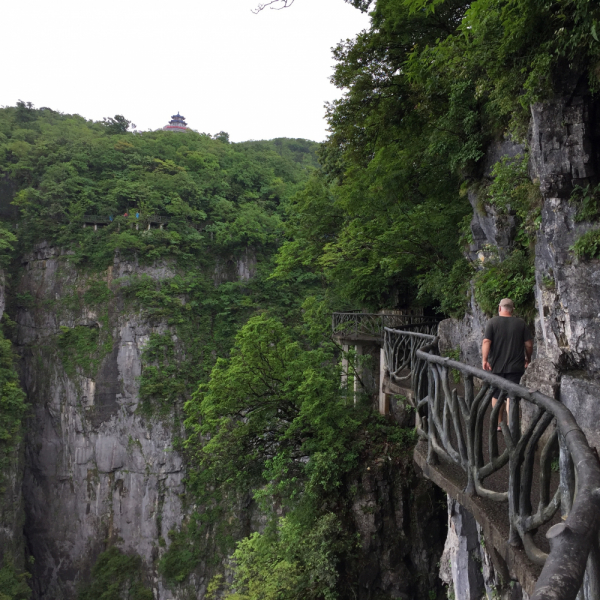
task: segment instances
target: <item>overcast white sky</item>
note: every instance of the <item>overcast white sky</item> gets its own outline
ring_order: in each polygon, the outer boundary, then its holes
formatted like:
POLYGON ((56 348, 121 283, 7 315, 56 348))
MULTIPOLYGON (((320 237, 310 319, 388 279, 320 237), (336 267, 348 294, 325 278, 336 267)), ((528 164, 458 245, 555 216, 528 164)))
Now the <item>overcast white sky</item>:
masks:
POLYGON ((299 137, 320 141, 326 137, 323 104, 341 95, 329 81, 334 62, 330 50, 341 39, 351 38, 368 25, 368 17, 341 0, 296 0, 291 8, 278 11, 267 9, 256 15, 250 11, 259 3, 255 0, 181 0, 169 3, 163 0, 1 0, 0 19, 4 26, 0 40, 0 55, 4 56, 0 87, 0 105, 13 105, 19 99, 67 113, 77 113, 91 120, 122 113, 142 130, 160 128, 178 111, 186 117, 189 127, 212 134, 226 130, 233 141, 282 137, 299 137))

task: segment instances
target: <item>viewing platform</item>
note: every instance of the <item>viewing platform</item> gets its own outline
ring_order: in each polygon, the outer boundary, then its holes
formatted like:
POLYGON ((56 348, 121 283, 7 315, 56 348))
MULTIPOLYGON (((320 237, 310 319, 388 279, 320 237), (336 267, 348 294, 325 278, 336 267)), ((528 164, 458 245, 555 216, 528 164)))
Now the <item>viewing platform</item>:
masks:
POLYGON ((332 314, 332 333, 338 340, 382 343, 385 327, 402 329, 406 327, 411 329, 429 333, 435 330, 440 319, 423 315, 423 309, 400 309, 396 310, 381 311, 377 313, 367 313, 355 311, 347 312, 337 312, 332 314))
POLYGON ((343 374, 342 385, 347 387, 350 383, 355 397, 362 391, 371 395, 378 402, 380 414, 389 414, 402 410, 398 399, 407 397, 411 394, 410 381, 391 381, 389 377, 385 377, 385 359, 383 349, 385 328, 399 328, 422 334, 436 334, 439 318, 424 315, 421 308, 406 309, 384 310, 377 313, 368 313, 356 311, 332 313, 332 331, 334 339, 342 346, 343 354, 342 362, 343 374), (347 356, 352 348, 357 362, 354 371, 350 368, 347 356))

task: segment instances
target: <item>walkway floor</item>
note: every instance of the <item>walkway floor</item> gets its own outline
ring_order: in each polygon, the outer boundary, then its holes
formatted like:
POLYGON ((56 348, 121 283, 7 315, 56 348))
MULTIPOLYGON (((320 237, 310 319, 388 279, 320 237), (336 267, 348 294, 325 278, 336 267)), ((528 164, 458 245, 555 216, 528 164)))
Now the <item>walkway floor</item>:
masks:
MULTIPOLYGON (((516 576, 528 593, 532 593, 536 581, 542 568, 534 565, 528 558, 522 548, 514 548, 508 544, 509 525, 508 512, 508 502, 497 502, 479 497, 470 497, 463 493, 467 483, 466 473, 457 465, 440 464, 433 466, 427 465, 427 443, 421 440, 415 449, 414 458, 425 474, 450 495, 473 513, 477 521, 482 525, 487 543, 493 545, 508 567, 511 576, 516 576)), ((504 493, 508 488, 508 464, 484 481, 485 488, 504 493)), ((549 552, 549 545, 545 535, 550 526, 560 521, 560 509, 552 521, 539 529, 534 539, 539 548, 545 552, 549 552)), ((536 511, 539 498, 539 460, 536 460, 533 477, 532 496, 533 511, 536 511)), ((559 479, 558 473, 552 473, 551 495, 558 489, 559 479)), ((505 449, 503 434, 498 434, 499 454, 505 449)), ((484 434, 484 460, 488 459, 488 436, 484 434)), ((488 431, 490 411, 488 411, 484 425, 484 432, 488 431)), ((497 569, 503 565, 495 565, 497 569)), ((508 573, 501 574, 506 577, 508 573)))

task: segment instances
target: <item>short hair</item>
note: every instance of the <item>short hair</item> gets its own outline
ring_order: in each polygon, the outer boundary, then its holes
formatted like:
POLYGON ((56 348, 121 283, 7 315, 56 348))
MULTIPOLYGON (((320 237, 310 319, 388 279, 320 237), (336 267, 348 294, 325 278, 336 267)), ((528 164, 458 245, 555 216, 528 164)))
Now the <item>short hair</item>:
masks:
POLYGON ((514 308, 514 303, 511 299, 507 298, 505 298, 500 301, 499 305, 502 309, 503 308, 509 312, 513 312, 514 308))

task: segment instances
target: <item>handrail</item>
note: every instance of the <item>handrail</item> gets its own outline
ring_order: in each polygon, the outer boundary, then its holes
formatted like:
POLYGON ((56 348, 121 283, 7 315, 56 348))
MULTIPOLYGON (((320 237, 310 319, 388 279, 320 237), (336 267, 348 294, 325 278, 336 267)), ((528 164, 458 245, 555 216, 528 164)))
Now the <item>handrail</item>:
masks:
MULTIPOLYGON (((391 378, 400 376, 401 371, 410 372, 418 435, 428 443, 427 463, 434 465, 441 461, 459 466, 468 475, 465 493, 499 502, 507 500, 510 526, 509 543, 523 546, 532 562, 544 566, 530 600, 575 600, 582 583, 589 555, 600 527, 600 466, 572 414, 563 404, 537 391, 531 391, 491 373, 439 355, 437 337, 386 328, 384 342, 386 362, 391 378), (550 498, 551 463, 559 445, 564 458, 570 457, 575 473, 575 490, 562 483, 550 498), (550 552, 547 556, 535 543, 533 536, 538 528, 551 521, 561 504, 561 496, 565 506, 571 504, 566 520, 550 528, 546 535, 550 542, 550 552), (508 465, 508 491, 500 492, 486 488, 483 481, 508 465), (498 413, 510 397, 508 426, 503 421, 501 427, 506 449, 500 454, 497 427, 498 413), (539 456, 539 502, 534 514, 532 503, 532 487, 536 457, 539 456), (519 409, 522 401, 536 408, 529 423, 522 422, 519 409), (459 372, 462 385, 451 384, 451 371, 459 372), (484 458, 484 434, 488 439, 488 456, 484 458), (494 395, 499 399, 488 416, 494 395)), ((589 579, 594 588, 599 582, 595 572, 589 579)), ((595 589, 591 597, 600 597, 595 589)))
POLYGON ((413 328, 417 326, 429 333, 436 330, 439 319, 423 315, 405 314, 369 313, 353 312, 336 312, 332 314, 332 331, 334 335, 365 336, 379 338, 383 338, 385 327, 401 326, 413 328))
POLYGON ((82 215, 84 216, 80 219, 83 221, 87 223, 104 223, 104 222, 108 223, 111 221, 110 217, 106 216, 106 217, 95 215, 82 215))
MULTIPOLYGON (((129 219, 135 222, 157 224, 167 224, 175 220, 173 217, 161 215, 146 215, 140 214, 136 217, 135 214, 129 215, 129 219)), ((103 223, 119 222, 122 216, 126 218, 125 215, 119 215, 115 217, 110 216, 92 215, 85 214, 78 220, 85 224, 88 223, 92 223, 96 224, 103 223)), ((191 222, 186 220, 190 226, 200 231, 205 231, 207 227, 211 225, 213 221, 205 220, 198 222, 191 222)))

